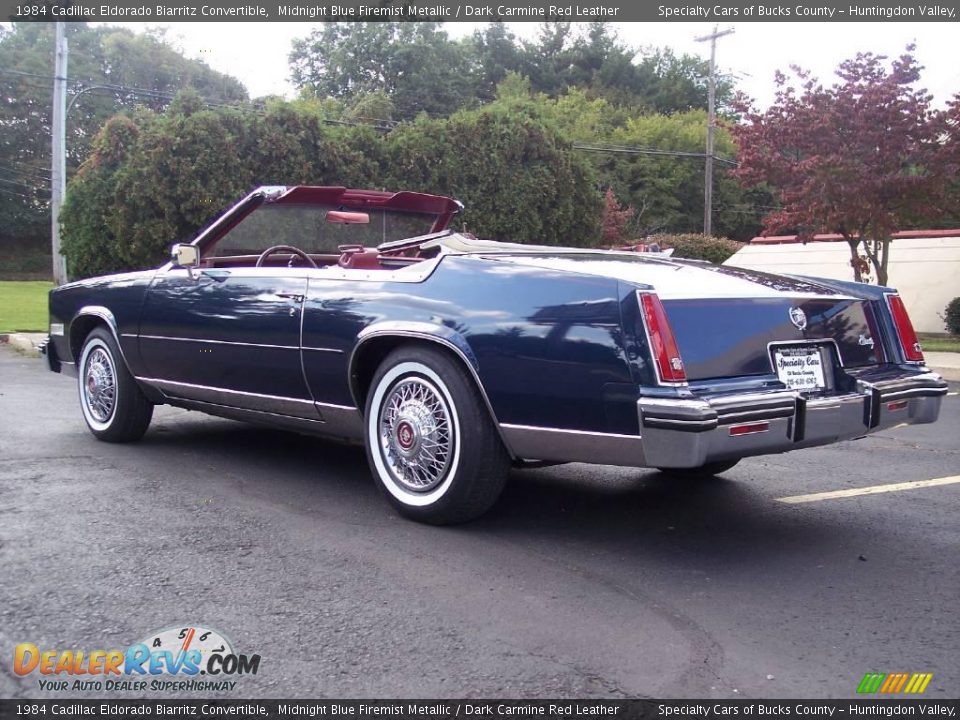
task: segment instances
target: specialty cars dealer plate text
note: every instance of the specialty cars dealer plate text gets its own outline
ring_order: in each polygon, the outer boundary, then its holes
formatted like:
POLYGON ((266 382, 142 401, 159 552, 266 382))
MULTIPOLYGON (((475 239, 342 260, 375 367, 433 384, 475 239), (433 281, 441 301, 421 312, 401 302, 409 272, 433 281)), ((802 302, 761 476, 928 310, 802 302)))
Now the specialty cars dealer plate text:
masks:
POLYGON ((822 356, 818 348, 806 346, 777 348, 774 352, 774 360, 779 380, 785 384, 789 389, 802 391, 823 389, 825 385, 822 356))

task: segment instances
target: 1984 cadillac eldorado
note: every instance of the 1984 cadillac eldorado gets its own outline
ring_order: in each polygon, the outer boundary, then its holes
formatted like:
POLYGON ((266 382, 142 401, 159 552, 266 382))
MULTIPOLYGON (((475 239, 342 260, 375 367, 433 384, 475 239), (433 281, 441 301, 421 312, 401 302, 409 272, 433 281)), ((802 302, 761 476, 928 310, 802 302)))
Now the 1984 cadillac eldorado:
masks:
POLYGON ((172 260, 160 268, 77 281, 57 288, 50 295, 50 338, 44 350, 51 370, 78 376, 81 410, 90 431, 100 440, 125 443, 144 436, 157 403, 365 444, 372 473, 392 505, 409 518, 437 524, 465 521, 483 514, 500 495, 511 464, 581 462, 657 468, 678 477, 723 473, 743 457, 782 452, 854 438, 899 424, 934 422, 948 386, 927 367, 903 303, 894 289, 847 282, 765 274, 652 254, 530 246, 484 241, 448 228, 462 206, 450 198, 419 193, 299 186, 258 188, 188 243, 173 245, 172 260))

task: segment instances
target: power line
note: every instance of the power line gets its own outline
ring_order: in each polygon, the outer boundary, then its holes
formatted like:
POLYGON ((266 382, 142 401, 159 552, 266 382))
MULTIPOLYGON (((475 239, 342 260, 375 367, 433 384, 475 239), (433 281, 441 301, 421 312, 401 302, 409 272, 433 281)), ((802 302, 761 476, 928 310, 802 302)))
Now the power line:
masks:
POLYGON ((12 191, 2 187, 0 187, 0 193, 12 196, 21 197, 29 200, 38 201, 42 203, 46 203, 49 201, 47 199, 38 197, 33 195, 28 195, 23 193, 12 191))
MULTIPOLYGON (((702 159, 706 157, 706 153, 699 152, 663 150, 654 148, 610 145, 598 143, 575 143, 571 146, 576 149, 593 152, 604 152, 628 154, 673 157, 695 158, 702 159)), ((734 166, 739 165, 737 161, 725 158, 714 156, 715 161, 734 166)))
POLYGON ((45 188, 25 183, 0 177, 0 182, 5 183, 25 189, 36 191, 43 191, 47 189, 45 188))
POLYGON ((49 182, 50 176, 37 171, 33 171, 25 170, 3 164, 0 164, 0 171, 3 171, 20 175, 21 177, 49 182))

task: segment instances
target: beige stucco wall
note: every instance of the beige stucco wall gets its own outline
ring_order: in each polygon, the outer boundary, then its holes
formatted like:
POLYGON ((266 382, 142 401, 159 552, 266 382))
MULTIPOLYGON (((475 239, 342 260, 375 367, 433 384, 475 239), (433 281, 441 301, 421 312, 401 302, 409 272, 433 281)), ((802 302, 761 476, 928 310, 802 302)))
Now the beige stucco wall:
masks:
MULTIPOLYGON (((889 285, 899 290, 916 329, 920 332, 945 332, 942 315, 949 301, 960 295, 960 236, 956 237, 896 239, 892 242, 889 269, 889 285)), ((853 276, 849 261, 849 249, 846 243, 842 242, 813 242, 805 245, 797 243, 773 245, 747 245, 723 264, 764 271, 824 277, 852 281, 853 276)))

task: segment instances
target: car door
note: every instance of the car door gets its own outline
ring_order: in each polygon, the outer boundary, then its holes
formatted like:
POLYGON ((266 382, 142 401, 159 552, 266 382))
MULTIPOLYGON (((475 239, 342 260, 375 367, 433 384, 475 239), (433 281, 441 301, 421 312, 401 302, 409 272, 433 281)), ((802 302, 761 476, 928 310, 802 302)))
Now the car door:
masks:
POLYGON ((317 413, 302 371, 300 341, 303 302, 306 294, 308 269, 284 267, 233 267, 201 270, 168 269, 159 273, 146 294, 139 330, 139 352, 152 382, 170 395, 186 399, 316 420, 317 413))

